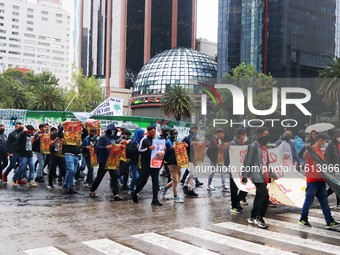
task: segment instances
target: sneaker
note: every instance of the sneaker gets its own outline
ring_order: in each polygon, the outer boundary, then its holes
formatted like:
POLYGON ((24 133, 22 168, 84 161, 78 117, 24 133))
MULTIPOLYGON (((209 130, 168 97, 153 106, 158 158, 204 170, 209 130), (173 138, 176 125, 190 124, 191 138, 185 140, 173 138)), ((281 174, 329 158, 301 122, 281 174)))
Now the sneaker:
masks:
POLYGON ((242 205, 248 205, 248 202, 244 199, 245 200, 241 200, 240 203, 242 205))
POLYGON ((194 190, 188 190, 188 196, 192 196, 197 197, 198 196, 197 192, 196 194, 194 190))
POLYGON ((167 189, 165 187, 161 187, 160 190, 160 191, 162 194, 163 199, 165 199, 165 196, 167 192, 167 189))
POLYGON ((205 185, 201 182, 196 182, 195 185, 195 187, 199 187, 203 185, 205 185))
POLYGON ((181 179, 180 182, 183 186, 185 182, 185 180, 181 179))
POLYGON ((180 203, 184 203, 184 201, 177 195, 175 196, 174 197, 175 202, 180 203))
POLYGON ((83 186, 89 188, 93 187, 92 186, 92 184, 86 183, 84 183, 83 186))
POLYGON ((189 193, 188 186, 184 186, 183 189, 183 193, 186 195, 190 194, 189 193))
POLYGON ((151 205, 162 206, 164 205, 157 200, 156 201, 152 201, 151 205))
POLYGON ((11 178, 11 183, 13 187, 17 187, 17 183, 16 180, 12 179, 11 178))
POLYGON ((36 187, 39 185, 36 184, 32 181, 31 181, 27 183, 27 187, 36 187))
POLYGON ((227 186, 226 185, 222 185, 221 190, 222 192, 226 192, 230 191, 230 188, 227 186))
POLYGON ((131 194, 132 199, 134 203, 138 203, 139 201, 138 202, 138 197, 136 192, 132 191, 131 194))
POLYGON ((231 208, 230 211, 231 213, 236 214, 242 214, 243 213, 243 209, 241 208, 231 208))
POLYGON ((52 185, 47 185, 47 188, 50 189, 54 189, 53 183, 52 185))
POLYGON ((18 180, 17 183, 18 184, 26 184, 26 182, 25 181, 21 179, 22 180, 18 180))
POLYGON ((68 189, 67 185, 63 185, 62 188, 64 194, 69 194, 69 187, 68 189))
POLYGON ((272 201, 268 201, 268 207, 275 207, 278 205, 272 202, 272 201))
POLYGON ((327 223, 326 228, 329 229, 335 228, 340 226, 340 223, 335 221, 334 221, 330 223, 327 223))
POLYGON ((247 222, 251 224, 255 224, 255 219, 251 217, 247 219, 247 222))
POLYGON ((215 191, 215 189, 212 185, 208 185, 206 189, 209 191, 215 191))
POLYGON ((299 222, 299 224, 304 226, 311 227, 313 226, 307 221, 309 220, 304 220, 300 219, 299 222))
POLYGON ((39 178, 35 178, 35 182, 42 183, 44 183, 46 181, 42 179, 44 178, 42 177, 37 177, 39 178))
POLYGON ((258 225, 258 227, 263 228, 268 228, 268 226, 263 219, 263 217, 259 216, 258 215, 254 221, 254 223, 258 225))
POLYGON ((7 182, 7 175, 6 177, 4 173, 2 173, 2 178, 3 182, 7 182))

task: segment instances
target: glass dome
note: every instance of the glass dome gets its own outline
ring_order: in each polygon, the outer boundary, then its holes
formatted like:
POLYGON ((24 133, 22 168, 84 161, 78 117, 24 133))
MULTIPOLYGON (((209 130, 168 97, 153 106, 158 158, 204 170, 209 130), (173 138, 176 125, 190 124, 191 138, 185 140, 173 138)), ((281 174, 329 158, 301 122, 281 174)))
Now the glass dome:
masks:
POLYGON ((170 50, 167 50, 155 56, 145 64, 137 76, 133 89, 133 96, 137 96, 143 94, 165 93, 170 86, 177 84, 185 86, 189 89, 189 85, 197 84, 197 82, 203 82, 210 78, 217 78, 217 65, 215 61, 205 54, 195 50, 184 48, 175 48, 170 50))

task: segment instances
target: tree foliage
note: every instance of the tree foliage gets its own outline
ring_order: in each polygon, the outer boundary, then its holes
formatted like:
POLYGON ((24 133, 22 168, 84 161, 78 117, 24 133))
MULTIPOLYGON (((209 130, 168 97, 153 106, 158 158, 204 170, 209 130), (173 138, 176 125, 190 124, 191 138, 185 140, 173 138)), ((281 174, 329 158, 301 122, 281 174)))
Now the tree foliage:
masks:
POLYGON ((180 85, 173 85, 162 98, 162 104, 163 102, 162 110, 165 116, 172 116, 178 121, 182 119, 182 117, 190 118, 190 115, 195 106, 194 102, 190 95, 188 90, 184 87, 180 85))

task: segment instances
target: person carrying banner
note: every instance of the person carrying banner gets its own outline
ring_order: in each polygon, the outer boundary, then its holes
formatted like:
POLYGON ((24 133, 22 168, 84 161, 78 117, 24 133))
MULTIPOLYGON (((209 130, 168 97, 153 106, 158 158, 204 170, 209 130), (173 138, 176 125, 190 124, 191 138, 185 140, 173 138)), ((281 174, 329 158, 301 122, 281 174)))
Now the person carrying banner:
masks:
MULTIPOLYGON (((97 160, 99 164, 99 168, 95 179, 90 190, 90 197, 95 198, 99 197, 95 192, 101 182, 107 171, 109 171, 110 177, 113 184, 112 189, 113 187, 114 201, 120 201, 124 199, 119 195, 119 189, 118 182, 119 174, 118 170, 111 170, 105 169, 105 167, 114 144, 117 144, 118 137, 117 136, 117 130, 114 124, 110 123, 107 127, 105 134, 99 137, 96 147, 97 155, 97 160)), ((114 150, 119 150, 120 148, 116 149, 114 150)))
POLYGON ((183 203, 184 202, 178 195, 177 187, 180 181, 181 175, 181 167, 177 165, 177 163, 175 151, 178 132, 176 129, 170 129, 170 137, 167 141, 166 145, 166 149, 165 160, 166 160, 172 177, 172 181, 168 183, 165 187, 161 187, 161 191, 164 198, 169 188, 173 187, 174 201, 179 203, 183 203))
POLYGON ((317 135, 314 146, 310 147, 307 147, 307 149, 303 156, 306 161, 305 169, 307 181, 307 185, 304 204, 303 205, 299 222, 301 225, 311 227, 311 225, 308 220, 309 209, 312 205, 315 197, 317 197, 322 209, 326 223, 326 229, 334 228, 340 226, 340 223, 336 222, 333 218, 329 207, 325 180, 320 172, 323 169, 319 169, 313 158, 318 156, 312 154, 316 153, 323 161, 324 159, 324 155, 321 148, 328 148, 328 143, 330 138, 326 132, 322 132, 317 135))
POLYGON ((93 172, 94 170, 92 164, 91 166, 91 162, 90 149, 94 147, 96 147, 95 146, 97 142, 96 133, 97 135, 97 131, 95 128, 91 128, 93 129, 90 129, 90 133, 89 136, 84 138, 82 142, 82 157, 85 159, 88 170, 86 181, 84 182, 83 186, 90 188, 93 182, 93 172))
POLYGON ((8 159, 7 144, 7 137, 5 133, 4 135, 5 130, 5 126, 1 124, 0 125, 0 163, 1 177, 0 179, 2 179, 2 171, 7 167, 8 163, 8 159))
MULTIPOLYGON (((167 182, 170 183, 172 181, 171 174, 169 169, 168 164, 166 160, 163 161, 163 166, 164 170, 163 171, 160 175, 160 176, 164 176, 168 178, 167 182)), ((170 134, 170 129, 168 127, 164 127, 161 129, 161 133, 158 138, 159 139, 168 139, 170 134)))
MULTIPOLYGON (((333 134, 333 138, 329 143, 329 144, 326 149, 325 154, 325 160, 328 165, 337 166, 339 169, 340 165, 340 129, 336 129, 333 134)), ((330 187, 327 191, 327 194, 328 196, 334 193, 332 189, 330 187)), ((337 202, 337 208, 340 208, 340 200, 339 196, 336 196, 337 202)))
POLYGON ((150 175, 152 179, 153 193, 153 199, 151 205, 162 206, 164 205, 159 202, 158 198, 159 186, 159 172, 160 168, 150 168, 151 160, 151 152, 156 148, 153 145, 153 139, 155 139, 156 133, 156 127, 150 124, 147 128, 147 136, 144 136, 140 142, 140 145, 138 150, 141 155, 141 175, 136 186, 135 190, 131 192, 131 196, 134 203, 138 203, 138 194, 144 187, 148 180, 150 175))
POLYGON ((43 170, 45 163, 46 158, 46 154, 41 153, 40 142, 41 137, 46 133, 46 124, 40 124, 39 127, 39 131, 34 134, 33 149, 33 150, 36 154, 38 161, 38 167, 36 176, 35 181, 39 183, 43 183, 46 181, 44 180, 43 179, 43 170))
POLYGON ((207 151, 207 155, 210 160, 210 171, 208 179, 207 190, 209 191, 213 191, 216 189, 211 185, 215 172, 219 171, 221 175, 222 186, 221 190, 224 191, 228 191, 229 189, 226 184, 226 175, 223 171, 222 166, 223 168, 223 165, 219 165, 217 161, 219 151, 222 145, 223 140, 224 136, 224 130, 222 129, 217 129, 217 133, 215 137, 210 141, 209 146, 207 151))
MULTIPOLYGON (((248 193, 240 190, 240 191, 235 183, 231 172, 229 172, 230 181, 231 203, 231 207, 230 212, 233 213, 239 214, 243 212, 243 208, 241 207, 240 202, 241 201, 245 200, 246 197, 248 193)), ((248 140, 247 133, 246 129, 242 128, 238 128, 236 131, 236 136, 228 145, 225 151, 224 152, 224 163, 225 167, 229 167, 230 163, 230 159, 229 152, 231 146, 242 146, 248 140)))
POLYGON ((197 126, 191 126, 190 128, 189 135, 184 138, 182 142, 188 143, 187 152, 189 160, 189 166, 188 171, 189 173, 185 180, 183 188, 184 195, 191 196, 197 197, 198 195, 193 189, 195 186, 196 173, 195 170, 196 164, 193 163, 194 147, 195 144, 198 140, 196 136, 197 136, 198 128, 197 126))
POLYGON ((129 189, 129 193, 130 193, 135 189, 135 185, 137 184, 139 176, 139 165, 138 167, 139 158, 140 154, 139 154, 138 150, 140 143, 140 142, 144 136, 144 130, 138 128, 135 132, 134 136, 130 143, 129 142, 127 150, 126 152, 127 156, 130 160, 131 179, 129 189))
MULTIPOLYGON (((15 125, 15 129, 13 132, 9 133, 7 143, 7 152, 10 159, 10 163, 4 173, 2 173, 2 178, 3 182, 7 182, 7 177, 11 170, 17 167, 19 163, 19 153, 17 143, 19 136, 23 129, 22 124, 18 121, 15 125)), ((19 185, 21 181, 23 185, 24 184, 27 183, 22 180, 18 180, 19 185)))
POLYGON ((244 162, 242 172, 242 179, 241 183, 246 185, 248 178, 251 178, 251 180, 256 187, 256 193, 251 213, 251 217, 248 219, 248 223, 253 223, 257 224, 261 228, 267 228, 268 226, 265 222, 263 218, 265 216, 268 204, 269 198, 267 187, 267 183, 271 183, 271 179, 277 179, 276 174, 269 167, 269 154, 267 150, 266 146, 269 141, 269 135, 268 128, 264 127, 258 127, 257 130, 257 135, 258 139, 248 146, 247 153, 244 162))
POLYGON ((29 170, 29 174, 27 184, 28 187, 38 187, 36 186, 38 185, 33 182, 35 172, 33 160, 32 144, 32 140, 31 138, 34 134, 34 127, 31 125, 27 125, 20 134, 20 135, 17 141, 19 156, 19 167, 15 172, 12 178, 11 183, 13 187, 17 187, 18 180, 22 179, 22 177, 26 171, 28 165, 30 172, 29 170))
POLYGON ((117 141, 117 143, 119 143, 125 146, 125 157, 122 152, 122 156, 119 164, 119 178, 122 179, 122 190, 129 190, 128 182, 129 176, 129 168, 130 168, 129 164, 129 160, 126 156, 126 151, 131 140, 130 138, 131 136, 131 132, 127 129, 122 129, 122 135, 117 141))

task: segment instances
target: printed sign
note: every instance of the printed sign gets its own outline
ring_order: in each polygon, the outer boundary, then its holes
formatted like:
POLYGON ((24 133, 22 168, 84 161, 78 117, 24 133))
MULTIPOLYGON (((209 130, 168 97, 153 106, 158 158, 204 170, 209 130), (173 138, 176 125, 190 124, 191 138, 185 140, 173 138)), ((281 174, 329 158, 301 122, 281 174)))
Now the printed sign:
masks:
POLYGON ((67 145, 80 146, 81 142, 82 123, 80 122, 68 122, 64 123, 64 145, 67 145))
POLYGON ((109 157, 105 166, 105 169, 111 170, 115 170, 119 169, 120 158, 122 153, 122 148, 120 144, 112 144, 113 146, 113 150, 112 148, 109 157))
POLYGON ((123 99, 109 97, 103 102, 94 110, 90 113, 90 117, 95 116, 123 116, 123 99))
POLYGON ((151 145, 156 147, 155 148, 151 153, 151 158, 150 167, 153 168, 160 168, 162 165, 165 153, 165 144, 166 140, 164 139, 153 139, 153 144, 151 145))
POLYGON ((187 153, 187 149, 186 145, 188 145, 184 142, 177 142, 175 147, 175 152, 177 164, 179 166, 182 168, 190 167, 189 166, 189 162, 187 153))
POLYGON ((49 151, 50 145, 50 134, 43 134, 41 138, 40 139, 40 152, 43 154, 50 154, 50 149, 49 151))
POLYGON ((194 150, 194 154, 193 161, 194 164, 200 164, 204 162, 205 150, 205 142, 195 142, 194 147, 193 145, 194 150))
POLYGON ((96 129, 97 131, 97 132, 96 136, 99 137, 101 133, 100 130, 100 124, 99 120, 95 120, 91 119, 92 120, 88 120, 85 122, 85 126, 89 133, 90 133, 91 128, 92 129, 96 129))
POLYGON ((217 159, 217 163, 218 165, 222 165, 224 164, 224 160, 223 158, 225 149, 228 147, 226 146, 230 143, 222 143, 222 144, 219 150, 217 159))
POLYGON ((91 146, 90 150, 89 148, 90 154, 90 159, 91 165, 92 167, 96 167, 98 165, 97 156, 95 152, 95 151, 94 147, 91 146))

